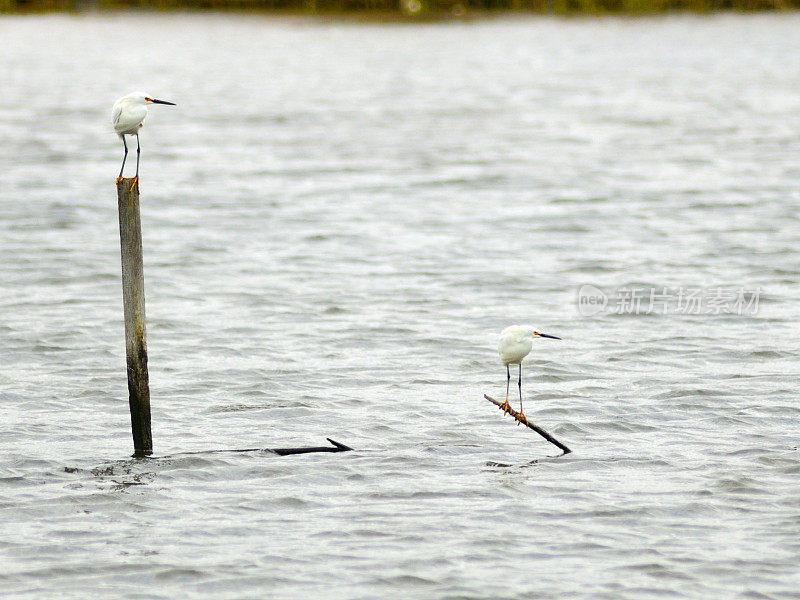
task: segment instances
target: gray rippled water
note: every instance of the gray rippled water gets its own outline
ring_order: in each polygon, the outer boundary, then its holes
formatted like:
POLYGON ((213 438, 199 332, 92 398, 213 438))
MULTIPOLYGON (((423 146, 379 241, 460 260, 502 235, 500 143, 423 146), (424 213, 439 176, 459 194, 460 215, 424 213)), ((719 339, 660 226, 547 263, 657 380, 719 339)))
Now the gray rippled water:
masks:
POLYGON ((210 15, 123 14, 0 18, 0 582, 4 598, 722 598, 800 598, 800 454, 798 450, 800 175, 800 21, 797 15, 558 20, 545 18, 405 26, 210 15), (179 105, 153 108, 143 131, 141 179, 155 457, 130 460, 114 179, 123 149, 106 123, 113 99, 136 88, 179 105), (496 333, 516 322, 530 322, 564 340, 540 340, 525 372, 527 415, 574 448, 567 457, 481 399, 484 393, 502 396, 506 373, 496 358, 496 333), (323 444, 327 436, 353 446, 353 453, 277 457, 266 453, 174 455, 182 451, 323 444))

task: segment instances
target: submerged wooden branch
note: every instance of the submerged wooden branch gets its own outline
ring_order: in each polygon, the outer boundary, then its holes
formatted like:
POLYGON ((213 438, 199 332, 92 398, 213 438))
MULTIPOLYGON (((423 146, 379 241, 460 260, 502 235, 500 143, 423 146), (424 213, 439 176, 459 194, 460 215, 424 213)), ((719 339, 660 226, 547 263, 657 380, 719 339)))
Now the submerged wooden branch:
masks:
POLYGON ((337 442, 329 438, 326 438, 334 447, 318 447, 296 448, 270 449, 273 452, 282 456, 287 455, 320 452, 337 452, 352 451, 353 449, 343 444, 337 442))
MULTIPOLYGON (((512 407, 508 407, 504 410, 513 417, 520 423, 530 428, 547 440, 549 442, 560 448, 566 454, 571 453, 571 450, 565 445, 559 441, 546 431, 531 422, 523 415, 516 411, 512 407)), ((484 398, 488 400, 497 406, 503 409, 503 403, 485 394, 484 393, 484 398)))
POLYGON ((328 438, 326 438, 333 446, 306 447, 288 448, 255 448, 233 449, 220 449, 199 451, 181 452, 165 456, 160 458, 170 458, 176 456, 206 454, 233 453, 262 452, 270 452, 281 456, 310 453, 333 453, 338 452, 353 451, 352 448, 328 438))

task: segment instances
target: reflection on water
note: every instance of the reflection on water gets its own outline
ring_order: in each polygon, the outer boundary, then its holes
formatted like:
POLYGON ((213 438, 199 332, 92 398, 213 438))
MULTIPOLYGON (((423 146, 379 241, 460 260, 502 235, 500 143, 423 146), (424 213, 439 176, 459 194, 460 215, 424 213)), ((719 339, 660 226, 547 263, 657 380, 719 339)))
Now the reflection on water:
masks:
POLYGON ((797 15, 578 20, 530 19, 406 27, 231 16, 123 15, 0 18, 5 77, 0 106, 0 504, 3 508, 0 581, 9 597, 84 598, 88 589, 118 597, 207 597, 346 598, 441 598, 608 597, 790 596, 798 582, 796 387, 798 367, 800 52, 797 15), (178 102, 169 112, 152 110, 142 134, 141 182, 155 460, 132 461, 127 405, 114 181, 123 149, 107 124, 111 102, 135 88, 178 102), (757 313, 580 312, 577 300, 582 285, 610 293, 623 288, 762 289, 757 313), (558 345, 536 346, 527 369, 526 413, 575 452, 555 460, 546 441, 505 418, 481 397, 502 394, 505 374, 495 355, 496 334, 513 322, 531 322, 564 338, 558 345), (327 436, 356 448, 355 452, 284 457, 257 453, 172 455, 214 448, 278 448, 320 444, 327 436))

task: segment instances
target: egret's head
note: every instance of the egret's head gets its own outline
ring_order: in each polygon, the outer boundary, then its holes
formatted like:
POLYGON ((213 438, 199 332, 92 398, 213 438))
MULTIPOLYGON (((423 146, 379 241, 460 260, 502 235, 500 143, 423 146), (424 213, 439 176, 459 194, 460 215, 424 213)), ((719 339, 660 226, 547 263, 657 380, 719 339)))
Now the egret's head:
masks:
POLYGON ((134 92, 125 96, 123 99, 124 100, 130 103, 138 105, 145 105, 150 103, 147 100, 148 96, 143 92, 134 92))

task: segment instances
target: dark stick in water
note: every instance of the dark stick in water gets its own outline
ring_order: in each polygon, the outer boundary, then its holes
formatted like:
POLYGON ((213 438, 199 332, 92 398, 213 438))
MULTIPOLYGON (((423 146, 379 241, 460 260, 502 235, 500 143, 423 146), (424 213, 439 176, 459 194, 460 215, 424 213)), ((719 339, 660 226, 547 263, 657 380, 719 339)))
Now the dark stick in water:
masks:
MULTIPOLYGON (((508 407, 504 410, 513 417, 520 423, 529 427, 548 441, 563 450, 564 454, 567 454, 572 452, 567 446, 559 441, 546 431, 531 422, 523 415, 516 411, 510 407, 508 407)), ((499 407, 503 407, 503 403, 500 402, 489 396, 484 393, 484 398, 488 400, 499 407)))
POLYGON ((176 456, 221 453, 270 452, 281 456, 311 453, 332 453, 349 451, 353 451, 352 448, 328 438, 326 438, 333 446, 315 447, 281 448, 255 448, 233 449, 219 449, 200 451, 181 452, 161 457, 162 458, 168 458, 176 456))

